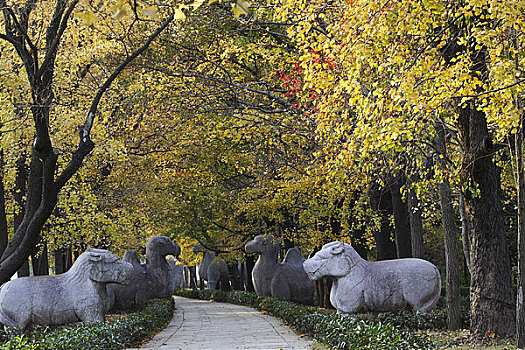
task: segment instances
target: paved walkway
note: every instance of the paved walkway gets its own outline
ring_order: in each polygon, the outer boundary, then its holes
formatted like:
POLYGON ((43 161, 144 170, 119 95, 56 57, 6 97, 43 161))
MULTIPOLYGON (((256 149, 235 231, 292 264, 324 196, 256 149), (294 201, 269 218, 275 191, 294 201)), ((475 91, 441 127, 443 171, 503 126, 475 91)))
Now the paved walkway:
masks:
POLYGON ((142 349, 205 350, 259 349, 270 350, 301 350, 312 349, 313 342, 297 335, 279 320, 261 313, 251 308, 229 304, 175 297, 175 309, 174 316, 168 327, 140 348, 142 349))

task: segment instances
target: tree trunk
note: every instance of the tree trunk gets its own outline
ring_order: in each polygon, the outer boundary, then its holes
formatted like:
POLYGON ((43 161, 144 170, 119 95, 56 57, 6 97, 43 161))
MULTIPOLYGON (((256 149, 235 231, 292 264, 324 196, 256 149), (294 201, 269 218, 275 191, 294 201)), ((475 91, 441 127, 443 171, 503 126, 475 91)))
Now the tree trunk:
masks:
POLYGON ((26 259, 19 269, 17 271, 17 277, 26 277, 30 276, 30 274, 29 261, 26 259))
POLYGON ((55 248, 53 256, 54 256, 54 260, 55 274, 61 274, 65 272, 66 272, 64 264, 64 257, 65 253, 63 248, 55 248))
POLYGON ((468 215, 465 205, 463 193, 460 193, 460 201, 459 206, 462 225, 461 234, 462 232, 462 241, 463 251, 465 259, 465 264, 470 274, 471 269, 470 262, 470 240, 472 229, 471 219, 468 215))
POLYGON ((253 284, 252 273, 255 263, 255 259, 253 256, 249 255, 245 255, 246 266, 247 274, 246 286, 246 290, 250 292, 255 292, 254 286, 253 284))
POLYGON ((78 1, 69 2, 61 0, 57 2, 49 21, 42 31, 45 35, 45 41, 40 42, 41 48, 37 48, 31 41, 30 24, 35 20, 30 20, 30 14, 36 8, 36 4, 28 4, 21 13, 18 9, 12 9, 3 0, 3 25, 0 38, 11 44, 21 59, 31 88, 31 111, 35 136, 32 151, 26 202, 23 218, 0 258, 0 284, 7 282, 33 252, 40 238, 40 232, 56 205, 59 191, 80 168, 84 159, 94 149, 94 144, 90 138, 90 134, 101 98, 112 83, 125 67, 148 48, 151 43, 174 19, 173 14, 149 37, 143 45, 129 55, 112 73, 98 89, 89 109, 84 123, 79 129, 79 144, 60 174, 56 174, 57 167, 58 151, 52 145, 49 129, 49 117, 50 107, 54 100, 53 79, 57 54, 63 35, 67 28, 69 19, 78 1), (41 49, 43 60, 39 61, 40 53, 36 51, 41 49))
POLYGON ((407 203, 402 199, 401 188, 403 182, 400 176, 397 176, 394 181, 390 186, 390 190, 392 198, 392 204, 394 216, 395 236, 396 250, 398 258, 405 258, 412 257, 411 237, 409 212, 407 203))
POLYGON ((33 275, 36 276, 45 275, 49 275, 48 251, 47 247, 47 243, 45 240, 41 240, 41 244, 37 245, 37 251, 33 253, 31 258, 33 270, 33 275))
POLYGON ((370 184, 369 193, 370 204, 373 210, 377 211, 381 219, 380 227, 379 231, 373 232, 377 250, 376 255, 376 260, 383 260, 394 259, 397 257, 396 246, 393 239, 394 233, 390 218, 393 212, 392 205, 392 198, 390 192, 383 189, 375 182, 370 184))
POLYGON ((356 250, 356 251, 363 259, 367 260, 368 250, 367 246, 364 242, 364 230, 362 229, 357 229, 352 231, 351 242, 352 247, 356 250))
MULTIPOLYGON (((16 169, 15 184, 13 196, 14 201, 13 214, 13 218, 14 233, 18 229, 23 219, 24 214, 26 186, 28 178, 28 173, 26 163, 27 156, 21 155, 16 162, 16 169)), ((25 277, 30 275, 29 267, 29 263, 27 259, 18 270, 17 273, 18 277, 25 277)))
POLYGON ((523 163, 523 114, 520 117, 520 128, 518 128, 515 139, 515 147, 517 167, 518 208, 518 242, 517 246, 518 264, 518 278, 516 313, 516 332, 517 348, 525 348, 525 317, 524 296, 523 285, 525 281, 525 177, 523 163))
POLYGON ((328 278, 324 277, 314 282, 315 287, 319 305, 319 307, 329 309, 334 309, 330 301, 330 295, 332 284, 332 280, 328 278))
POLYGON ((4 170, 5 166, 3 149, 0 152, 0 256, 2 255, 6 248, 8 241, 8 227, 6 214, 5 199, 4 176, 4 170))
MULTIPOLYGON (((512 289, 511 270, 509 252, 506 241, 501 199, 500 173, 493 161, 494 146, 489 134, 484 112, 477 110, 477 106, 472 100, 459 110, 458 127, 460 138, 465 154, 462 166, 461 179, 465 189, 465 206, 468 214, 472 219, 472 234, 470 238, 471 276, 471 287, 470 291, 471 307, 471 332, 477 338, 493 334, 504 337, 513 336, 515 331, 515 307, 512 289)), ((473 59, 474 65, 472 71, 484 71, 485 57, 482 51, 477 50, 473 59)))
MULTIPOLYGON (((447 175, 445 175, 439 185, 439 192, 442 214, 442 221, 444 233, 446 269, 446 295, 447 317, 448 330, 456 330, 462 327, 461 315, 460 290, 459 250, 455 220, 456 219, 453 207, 452 193, 447 175)), ((439 153, 438 162, 438 167, 445 173, 447 169, 446 157, 447 159, 446 136, 446 129, 442 123, 436 123, 436 148, 439 153)))
POLYGON ((56 154, 52 152, 45 157, 34 151, 32 157, 29 176, 27 197, 23 220, 15 232, 0 260, 0 284, 8 281, 11 277, 33 252, 40 238, 40 232, 44 224, 51 214, 57 202, 57 192, 54 180, 54 175, 57 158, 56 154))
POLYGON ((417 258, 423 258, 424 256, 423 226, 422 221, 421 210, 419 204, 419 200, 416 193, 414 189, 410 189, 408 196, 409 213, 410 225, 411 239, 412 257, 417 258))
POLYGON ((190 277, 189 280, 189 287, 194 290, 197 290, 197 271, 196 266, 190 266, 192 267, 188 267, 190 277))

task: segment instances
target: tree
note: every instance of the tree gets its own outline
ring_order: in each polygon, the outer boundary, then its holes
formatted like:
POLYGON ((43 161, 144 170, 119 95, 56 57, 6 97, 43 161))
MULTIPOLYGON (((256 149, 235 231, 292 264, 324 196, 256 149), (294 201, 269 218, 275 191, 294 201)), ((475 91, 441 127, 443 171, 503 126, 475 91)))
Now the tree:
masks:
POLYGON ((4 31, 0 34, 0 38, 10 44, 15 51, 25 71, 31 94, 30 108, 35 136, 32 149, 25 208, 23 219, 5 249, 0 260, 0 283, 7 281, 29 256, 40 239, 40 233, 46 221, 52 213, 56 205, 60 191, 82 165, 84 158, 95 148, 90 136, 101 98, 114 80, 130 62, 148 48, 151 43, 168 25, 173 19, 173 14, 146 40, 144 44, 131 53, 112 73, 99 88, 92 101, 85 120, 78 130, 78 143, 66 166, 58 170, 57 163, 60 153, 53 145, 50 133, 52 127, 51 108, 55 98, 53 86, 55 74, 55 62, 61 53, 59 49, 78 1, 56 0, 54 10, 43 7, 36 12, 37 4, 29 1, 19 6, 8 4, 5 0, 0 2, 2 10, 2 22, 4 31), (45 28, 44 42, 39 42, 41 32, 31 25, 41 23, 45 28), (50 9, 50 15, 47 21, 44 15, 50 9))
POLYGON ((445 245, 446 277, 446 293, 447 315, 447 323, 449 330, 456 330, 462 328, 461 311, 459 257, 459 253, 455 220, 455 215, 453 207, 452 191, 450 185, 447 175, 447 154, 446 150, 447 130, 443 123, 436 122, 436 149, 438 153, 438 166, 442 173, 443 178, 439 184, 439 194, 441 206, 445 245))
MULTIPOLYGON (((503 224, 500 173, 495 161, 499 148, 496 142, 517 126, 519 112, 514 102, 523 91, 523 80, 514 78, 514 59, 522 61, 524 57, 510 46, 511 28, 517 22, 522 23, 520 5, 514 4, 507 8, 496 2, 453 2, 432 0, 422 2, 340 1, 328 4, 320 1, 282 3, 281 18, 295 24, 288 32, 301 50, 305 79, 320 95, 317 105, 318 133, 335 154, 332 164, 333 169, 351 168, 357 182, 375 172, 370 164, 385 156, 394 161, 394 154, 408 149, 421 150, 431 142, 434 115, 446 115, 446 124, 457 137, 459 149, 451 149, 452 170, 451 184, 463 192, 465 205, 471 224, 470 241, 471 297, 471 331, 477 338, 488 335, 510 336, 514 331, 514 314, 510 263, 503 224)), ((423 155, 420 151, 418 169, 422 166, 423 155)))

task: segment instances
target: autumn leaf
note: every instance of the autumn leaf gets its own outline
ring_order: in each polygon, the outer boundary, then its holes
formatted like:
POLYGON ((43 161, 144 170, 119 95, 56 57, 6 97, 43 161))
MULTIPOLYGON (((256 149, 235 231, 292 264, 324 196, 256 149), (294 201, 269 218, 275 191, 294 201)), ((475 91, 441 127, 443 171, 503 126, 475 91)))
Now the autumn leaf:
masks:
POLYGON ((96 14, 91 11, 86 11, 84 12, 78 13, 77 16, 81 21, 87 25, 92 25, 98 21, 98 16, 97 18, 96 14))
POLYGON ((184 12, 179 8, 175 10, 174 15, 174 19, 184 21, 186 18, 186 16, 184 12))
POLYGON ((115 10, 114 14, 111 16, 115 19, 120 19, 126 16, 127 14, 127 10, 125 8, 121 7, 117 7, 115 10))
POLYGON ((154 6, 151 6, 144 8, 143 11, 142 11, 144 15, 151 18, 155 20, 159 20, 160 18, 158 13, 158 9, 154 6))
POLYGON ((232 5, 233 7, 234 18, 238 18, 242 15, 246 15, 249 14, 248 10, 251 5, 251 3, 247 1, 240 0, 236 2, 236 3, 232 5))
MULTIPOLYGON (((201 6, 207 1, 205 0, 197 0, 193 2, 190 6, 193 6, 194 9, 198 9, 201 6)), ((215 2, 213 1, 211 2, 209 3, 211 4, 213 2, 215 2)))

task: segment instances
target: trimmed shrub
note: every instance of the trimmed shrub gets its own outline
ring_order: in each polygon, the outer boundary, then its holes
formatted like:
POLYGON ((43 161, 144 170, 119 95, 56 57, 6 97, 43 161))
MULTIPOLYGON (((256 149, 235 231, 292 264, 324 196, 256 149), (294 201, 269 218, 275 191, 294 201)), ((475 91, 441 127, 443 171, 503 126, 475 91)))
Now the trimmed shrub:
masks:
POLYGON ((166 327, 173 315, 174 307, 174 301, 160 300, 149 303, 144 309, 129 316, 118 319, 110 323, 96 323, 87 325, 79 323, 70 326, 57 328, 36 326, 25 335, 16 336, 0 345, 0 349, 11 350, 30 350, 35 349, 42 350, 53 349, 62 350, 85 349, 116 350, 137 345, 153 333, 166 327))

